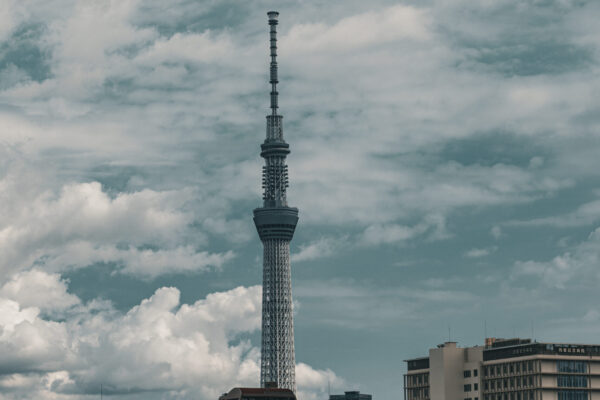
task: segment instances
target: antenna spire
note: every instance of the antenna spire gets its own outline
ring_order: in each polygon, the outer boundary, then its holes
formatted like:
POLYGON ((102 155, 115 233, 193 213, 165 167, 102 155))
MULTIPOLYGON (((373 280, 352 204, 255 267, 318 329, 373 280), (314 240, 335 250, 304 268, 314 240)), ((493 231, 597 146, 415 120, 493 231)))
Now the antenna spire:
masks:
POLYGON ((278 102, 278 94, 277 90, 278 76, 277 53, 277 34, 276 27, 278 23, 278 19, 279 13, 276 11, 270 11, 268 14, 270 29, 270 54, 271 58, 270 69, 270 77, 271 91, 270 93, 271 103, 270 107, 272 111, 273 116, 277 116, 278 102))

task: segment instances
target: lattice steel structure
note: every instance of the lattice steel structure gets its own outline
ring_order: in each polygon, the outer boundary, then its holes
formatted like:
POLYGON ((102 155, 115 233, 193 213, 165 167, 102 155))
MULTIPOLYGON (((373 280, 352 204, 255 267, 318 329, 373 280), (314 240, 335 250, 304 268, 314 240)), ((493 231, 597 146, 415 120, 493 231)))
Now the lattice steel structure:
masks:
POLYGON ((263 207, 254 210, 254 221, 264 248, 263 259, 262 337, 261 362, 261 387, 271 385, 296 391, 295 374, 295 362, 292 295, 289 244, 292 239, 298 219, 298 209, 287 206, 286 192, 288 185, 288 176, 286 158, 290 151, 289 146, 283 139, 282 116, 278 115, 277 68, 277 46, 276 29, 278 22, 278 12, 270 11, 268 15, 270 28, 270 81, 271 86, 270 99, 271 114, 267 116, 266 131, 266 138, 261 147, 261 156, 266 160, 262 175, 263 197, 263 207))

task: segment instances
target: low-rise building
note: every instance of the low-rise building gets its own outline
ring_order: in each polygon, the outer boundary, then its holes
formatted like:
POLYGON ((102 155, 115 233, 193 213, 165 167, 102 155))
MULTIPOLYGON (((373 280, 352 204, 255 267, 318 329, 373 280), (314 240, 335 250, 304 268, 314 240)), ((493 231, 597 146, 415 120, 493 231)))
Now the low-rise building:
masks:
POLYGON ((556 343, 543 343, 533 342, 529 339, 502 339, 488 338, 485 345, 462 348, 457 346, 455 342, 448 342, 429 350, 429 356, 407 360, 407 372, 404 376, 404 400, 589 400, 600 400, 600 345, 591 345, 556 343))
POLYGON ((358 391, 345 391, 343 395, 329 395, 329 400, 372 400, 372 395, 368 394, 362 394, 358 391))
POLYGON ((263 388, 249 388, 239 387, 231 389, 228 393, 225 393, 219 397, 219 400, 296 400, 295 394, 289 389, 278 388, 271 384, 269 387, 263 388))

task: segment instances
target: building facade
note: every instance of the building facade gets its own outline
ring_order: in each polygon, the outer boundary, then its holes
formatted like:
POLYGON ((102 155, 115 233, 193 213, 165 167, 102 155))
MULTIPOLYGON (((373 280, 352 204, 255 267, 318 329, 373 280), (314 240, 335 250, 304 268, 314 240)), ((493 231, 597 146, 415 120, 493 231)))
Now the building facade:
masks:
POLYGON ((329 400, 372 400, 372 395, 368 394, 361 393, 358 391, 345 391, 343 395, 329 395, 329 400))
POLYGON ((290 245, 298 219, 298 208, 288 207, 286 193, 288 185, 288 170, 285 157, 290 153, 289 146, 283 138, 282 116, 278 114, 278 94, 277 89, 278 77, 276 28, 278 24, 278 13, 273 11, 268 13, 270 32, 270 100, 271 114, 267 116, 266 131, 266 138, 261 147, 261 155, 265 160, 262 177, 263 197, 263 206, 254 210, 254 222, 263 246, 262 336, 261 349, 261 388, 273 384, 277 387, 296 391, 295 374, 295 359, 293 313, 290 259, 290 245))
POLYGON ((240 387, 231 389, 228 393, 225 393, 219 397, 219 400, 297 400, 295 395, 290 389, 270 388, 238 388, 240 387))
POLYGON ((473 400, 600 400, 600 345, 588 345, 557 343, 540 343, 525 339, 502 339, 488 338, 485 345, 463 348, 458 347, 455 342, 447 342, 429 351, 429 356, 407 360, 407 372, 404 376, 404 400, 454 400, 458 399, 473 400))

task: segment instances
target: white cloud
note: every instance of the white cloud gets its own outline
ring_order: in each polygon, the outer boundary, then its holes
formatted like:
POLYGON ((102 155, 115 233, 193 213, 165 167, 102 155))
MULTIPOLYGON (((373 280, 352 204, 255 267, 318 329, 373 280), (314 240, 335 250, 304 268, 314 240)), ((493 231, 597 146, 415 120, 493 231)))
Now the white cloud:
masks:
POLYGON ((382 243, 395 243, 405 241, 423 233, 428 229, 428 225, 420 224, 412 227, 395 224, 391 224, 387 225, 373 225, 368 227, 364 232, 362 240, 365 244, 374 245, 382 243))
POLYGON ((299 247, 299 251, 291 255, 291 261, 296 262, 307 261, 331 256, 348 244, 348 236, 338 237, 340 238, 330 237, 322 237, 309 243, 300 245, 299 247))
POLYGON ((396 224, 390 224, 372 225, 366 228, 358 240, 359 243, 365 245, 373 245, 399 243, 409 240, 421 235, 428 234, 428 240, 439 240, 448 238, 451 235, 447 232, 444 216, 434 214, 426 216, 423 221, 413 226, 407 226, 396 224))
POLYGON ((33 269, 15 275, 0 288, 0 297, 9 298, 19 303, 20 307, 27 308, 34 307, 46 312, 57 311, 59 312, 64 311, 76 305, 80 304, 80 300, 74 295, 67 293, 67 282, 61 279, 59 274, 49 274, 38 269, 33 269))
POLYGON ((556 215, 528 220, 519 220, 506 222, 506 225, 513 226, 544 226, 567 227, 573 227, 591 225, 598 221, 600 218, 600 200, 595 200, 590 202, 583 204, 573 211, 562 215, 556 215))
POLYGON ((234 258, 234 254, 231 250, 223 253, 210 253, 206 251, 199 252, 192 246, 181 246, 165 249, 138 249, 132 246, 125 249, 115 246, 94 246, 90 242, 74 241, 61 248, 61 252, 45 256, 42 264, 50 270, 59 271, 67 269, 85 267, 95 263, 117 263, 119 273, 132 275, 142 278, 153 278, 168 273, 183 273, 207 270, 211 267, 219 268, 225 263, 234 258))
POLYGON ((536 261, 532 260, 516 262, 512 269, 511 278, 513 280, 528 276, 536 278, 544 285, 553 288, 564 289, 570 286, 574 286, 597 285, 600 275, 596 268, 600 262, 600 227, 592 232, 586 240, 576 246, 572 250, 559 255, 548 261, 536 261))
POLYGON ((299 388, 297 395, 298 399, 315 400, 322 399, 328 395, 328 387, 346 387, 346 381, 337 376, 331 369, 318 370, 304 363, 298 363, 296 367, 296 381, 299 388))
POLYGON ((152 67, 159 66, 164 63, 170 64, 184 62, 208 63, 218 61, 224 61, 232 57, 234 49, 230 37, 224 34, 213 38, 210 31, 206 31, 200 34, 187 34, 177 33, 168 38, 161 38, 156 41, 135 58, 135 62, 152 67))
POLYGON ((378 45, 403 39, 423 41, 429 39, 431 35, 429 29, 430 21, 426 11, 421 9, 403 5, 397 5, 380 11, 361 14, 345 18, 330 26, 322 23, 294 25, 287 34, 281 39, 284 54, 299 52, 302 53, 320 51, 352 51, 371 45, 378 45))
POLYGON ((6 0, 3 6, 0 10, 0 41, 6 40, 6 39, 14 30, 18 26, 20 22, 26 19, 28 14, 26 6, 21 2, 17 0, 6 0))
MULTIPOLYGON (((36 307, 23 308, 14 300, 0 297, 0 348, 5 355, 0 362, 0 369, 3 373, 0 387, 11 400, 10 392, 44 393, 44 399, 71 395, 78 399, 98 392, 102 382, 106 394, 144 393, 152 399, 152 392, 158 393, 156 398, 165 395, 175 398, 214 398, 235 385, 256 386, 259 379, 259 351, 246 340, 240 340, 238 334, 255 332, 260 326, 261 286, 248 287, 239 287, 225 292, 213 293, 193 304, 180 304, 178 289, 165 286, 123 315, 110 309, 92 313, 79 309, 59 323, 42 319, 36 307)), ((301 391, 311 396, 315 390, 322 390, 325 381, 343 382, 330 370, 316 370, 300 362, 298 366, 298 383, 301 391)), ((47 291, 41 294, 51 300, 53 293, 47 291)))
MULTIPOLYGON (((142 277, 154 277, 165 273, 201 271, 211 267, 220 267, 234 256, 234 252, 214 253, 196 250, 198 242, 202 243, 202 235, 190 230, 189 226, 194 220, 194 214, 185 205, 194 198, 194 192, 188 189, 158 192, 150 190, 128 193, 120 193, 112 198, 103 190, 98 182, 65 185, 58 195, 46 192, 25 200, 28 204, 16 205, 0 226, 0 266, 5 272, 29 268, 34 265, 43 266, 53 271, 84 267, 98 262, 119 264, 121 272, 142 277), (187 241, 195 244, 183 244, 187 241)), ((17 197, 14 202, 23 201, 17 197)))
POLYGON ((493 247, 481 248, 474 248, 469 250, 464 253, 464 256, 468 258, 480 258, 485 257, 489 255, 497 250, 497 246, 491 246, 493 247))

